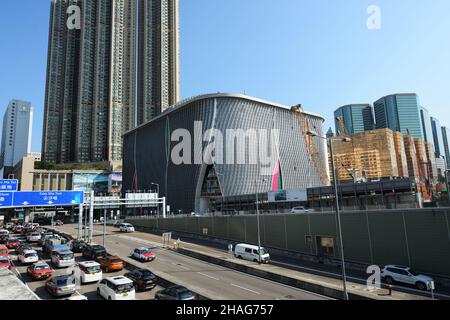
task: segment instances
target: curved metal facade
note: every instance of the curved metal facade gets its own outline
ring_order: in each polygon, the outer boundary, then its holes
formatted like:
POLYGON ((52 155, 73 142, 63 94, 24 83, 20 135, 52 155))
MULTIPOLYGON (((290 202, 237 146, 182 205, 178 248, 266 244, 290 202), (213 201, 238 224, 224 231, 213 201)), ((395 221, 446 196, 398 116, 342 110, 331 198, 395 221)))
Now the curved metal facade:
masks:
MULTIPOLYGON (((323 137, 323 117, 304 112, 300 115, 289 108, 241 95, 218 94, 197 97, 175 106, 153 120, 124 135, 124 145, 123 190, 152 190, 152 183, 159 183, 161 196, 166 196, 172 211, 201 212, 202 185, 209 164, 187 164, 175 165, 171 159, 171 152, 179 142, 171 141, 171 134, 178 129, 187 129, 192 137, 191 146, 194 154, 194 130, 196 121, 202 121, 202 135, 209 129, 217 129, 225 136, 228 129, 279 131, 279 141, 277 158, 281 167, 284 189, 316 187, 324 184, 324 176, 328 182, 327 174, 325 140, 318 138, 308 138, 304 133, 307 126, 323 137)), ((214 168, 219 173, 217 177, 223 197, 272 191, 273 168, 257 164, 229 164, 225 161, 221 164, 213 164, 214 168), (270 174, 261 174, 264 166, 270 174)), ((257 152, 256 146, 247 143, 244 149, 235 148, 231 150, 223 149, 223 158, 227 160, 227 152, 232 152, 237 157, 237 152, 250 152, 257 152)), ((202 143, 204 149, 211 141, 207 141, 202 143)), ((192 154, 191 163, 196 163, 192 154)), ((226 147, 227 141, 222 144, 226 147)))

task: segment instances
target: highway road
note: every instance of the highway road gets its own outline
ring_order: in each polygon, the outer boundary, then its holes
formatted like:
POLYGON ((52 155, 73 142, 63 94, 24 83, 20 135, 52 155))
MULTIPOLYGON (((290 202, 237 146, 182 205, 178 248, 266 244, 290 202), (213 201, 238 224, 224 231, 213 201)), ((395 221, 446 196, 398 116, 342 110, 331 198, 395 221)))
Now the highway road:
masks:
MULTIPOLYGON (((176 253, 163 248, 157 243, 151 241, 150 236, 139 232, 127 234, 121 234, 115 227, 107 227, 107 233, 105 246, 111 254, 115 254, 128 261, 131 251, 135 248, 141 246, 151 247, 157 258, 152 262, 143 264, 138 262, 132 262, 137 266, 149 269, 157 275, 178 284, 186 287, 206 297, 216 300, 330 300, 330 298, 246 274, 234 270, 211 264, 176 253)), ((94 230, 94 242, 103 245, 103 226, 95 225, 94 230)), ((67 225, 54 228, 60 231, 74 235, 78 233, 75 225, 67 225)))
MULTIPOLYGON (((33 290, 38 297, 44 300, 63 300, 68 297, 56 298, 52 297, 45 288, 45 284, 46 280, 38 281, 33 280, 27 273, 27 268, 28 266, 20 264, 14 251, 12 249, 10 256, 15 268, 14 268, 13 272, 26 283, 31 290, 33 290)), ((78 288, 76 293, 72 296, 80 295, 84 295, 90 300, 99 300, 103 299, 96 294, 97 284, 93 284, 85 284, 78 288)), ((42 252, 42 248, 37 246, 32 248, 38 253, 40 260, 48 263, 54 270, 54 275, 64 275, 68 273, 68 268, 56 268, 51 262, 48 255, 42 252)), ((156 292, 162 288, 157 286, 157 287, 150 291, 136 293, 136 300, 153 300, 156 292)), ((124 270, 118 272, 104 273, 103 271, 103 278, 111 276, 115 276, 122 275, 129 271, 124 269, 124 270)), ((79 254, 75 254, 75 259, 77 262, 82 261, 87 261, 79 254)), ((19 238, 24 238, 20 236, 16 236, 19 238)))

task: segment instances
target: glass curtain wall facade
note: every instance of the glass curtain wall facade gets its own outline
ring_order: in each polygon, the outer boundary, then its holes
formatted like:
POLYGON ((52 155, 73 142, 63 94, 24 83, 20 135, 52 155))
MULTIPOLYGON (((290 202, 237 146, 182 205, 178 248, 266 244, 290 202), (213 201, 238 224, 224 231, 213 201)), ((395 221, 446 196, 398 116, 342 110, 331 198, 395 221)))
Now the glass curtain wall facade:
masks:
POLYGON ((450 143, 449 145, 450 139, 450 129, 449 129, 446 127, 441 127, 442 131, 443 142, 444 146, 444 152, 446 159, 447 170, 450 169, 450 143))
POLYGON ((349 105, 343 106, 339 108, 334 112, 336 131, 342 134, 351 134, 369 131, 374 129, 374 120, 372 108, 370 104, 355 104, 353 105, 349 105), (345 132, 341 132, 340 128, 340 124, 337 118, 341 118, 345 127, 345 132))
POLYGON ((396 94, 384 97, 378 100, 374 104, 374 108, 376 127, 377 129, 386 128, 406 134, 410 133, 414 138, 424 140, 424 135, 420 111, 418 95, 414 94, 396 94))
POLYGON ((445 156, 445 151, 443 138, 442 131, 439 120, 433 117, 431 117, 431 123, 432 129, 435 148, 436 159, 437 158, 444 156, 445 156))

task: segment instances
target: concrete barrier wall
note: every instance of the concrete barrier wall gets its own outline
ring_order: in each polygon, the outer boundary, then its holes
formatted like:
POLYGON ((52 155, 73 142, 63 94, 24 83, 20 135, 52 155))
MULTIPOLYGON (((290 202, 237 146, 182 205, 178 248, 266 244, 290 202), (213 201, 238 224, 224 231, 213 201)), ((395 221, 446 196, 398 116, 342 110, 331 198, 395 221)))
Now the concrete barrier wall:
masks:
MULTIPOLYGON (((348 212, 342 214, 342 220, 343 240, 346 259, 357 263, 382 265, 389 264, 396 264, 407 265, 422 272, 435 275, 450 276, 450 213, 448 209, 422 209, 420 210, 366 211, 348 212)), ((316 240, 318 236, 325 236, 334 238, 335 250, 334 255, 337 259, 340 255, 337 244, 337 237, 336 214, 314 214, 305 215, 260 215, 261 240, 264 247, 283 250, 312 255, 319 255, 320 249, 316 240), (312 241, 307 241, 307 236, 311 236, 312 241)), ((236 242, 257 243, 257 229, 256 216, 230 216, 228 217, 198 217, 159 219, 126 219, 131 223, 138 226, 154 229, 183 232, 229 240, 236 242)))

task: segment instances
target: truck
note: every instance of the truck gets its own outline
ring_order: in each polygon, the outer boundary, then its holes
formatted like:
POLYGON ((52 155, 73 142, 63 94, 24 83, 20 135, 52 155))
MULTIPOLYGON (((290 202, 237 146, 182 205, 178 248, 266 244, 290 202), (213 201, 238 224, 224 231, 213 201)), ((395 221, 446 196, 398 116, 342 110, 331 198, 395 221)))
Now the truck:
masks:
POLYGON ((67 239, 61 238, 49 238, 44 242, 43 251, 49 253, 55 250, 64 251, 66 251, 71 250, 71 246, 67 239))

